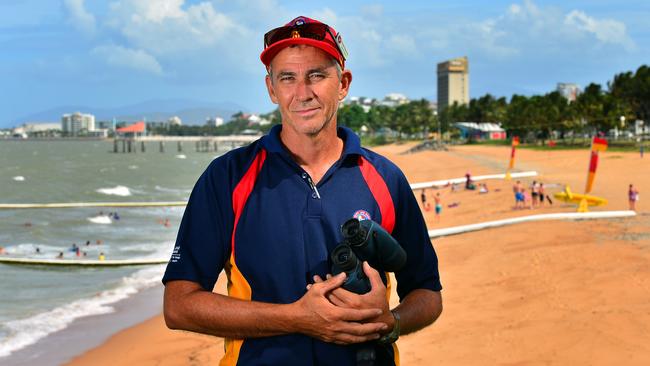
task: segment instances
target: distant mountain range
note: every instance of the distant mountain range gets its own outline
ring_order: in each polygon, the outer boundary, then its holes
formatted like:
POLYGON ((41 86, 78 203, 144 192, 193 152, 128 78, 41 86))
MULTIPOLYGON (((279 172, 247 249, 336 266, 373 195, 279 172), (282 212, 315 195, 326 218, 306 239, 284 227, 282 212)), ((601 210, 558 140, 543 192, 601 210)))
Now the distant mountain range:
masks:
POLYGON ((165 121, 174 116, 178 116, 185 125, 203 125, 208 117, 221 117, 227 122, 232 115, 240 111, 246 112, 248 108, 231 102, 214 103, 187 99, 157 99, 136 104, 114 108, 100 108, 78 105, 57 107, 25 116, 9 122, 10 125, 0 127, 20 126, 25 123, 60 122, 63 114, 78 112, 91 114, 95 115, 96 121, 109 121, 114 118, 118 121, 134 122, 145 119, 149 122, 156 121, 165 121))

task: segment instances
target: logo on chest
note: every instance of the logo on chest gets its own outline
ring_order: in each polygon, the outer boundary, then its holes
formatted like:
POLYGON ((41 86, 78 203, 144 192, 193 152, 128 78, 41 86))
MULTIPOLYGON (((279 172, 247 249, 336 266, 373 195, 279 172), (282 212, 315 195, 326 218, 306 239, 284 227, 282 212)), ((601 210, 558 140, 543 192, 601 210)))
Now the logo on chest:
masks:
POLYGON ((360 221, 365 220, 371 220, 371 216, 367 211, 363 210, 357 210, 353 215, 352 217, 360 221))

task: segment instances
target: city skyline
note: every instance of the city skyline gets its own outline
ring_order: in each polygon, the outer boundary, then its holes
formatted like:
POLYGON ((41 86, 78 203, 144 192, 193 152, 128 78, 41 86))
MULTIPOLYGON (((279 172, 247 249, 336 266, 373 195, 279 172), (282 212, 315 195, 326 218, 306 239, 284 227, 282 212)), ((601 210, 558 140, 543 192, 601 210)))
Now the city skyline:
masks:
POLYGON ((317 17, 341 31, 350 55, 347 65, 354 75, 350 96, 381 98, 390 93, 401 93, 412 99, 436 100, 436 64, 465 54, 472 61, 470 99, 489 93, 498 96, 543 94, 554 90, 558 82, 574 83, 583 88, 592 81, 604 86, 617 73, 634 70, 649 60, 650 28, 646 25, 650 10, 650 5, 640 1, 575 1, 570 3, 557 1, 497 1, 487 4, 477 1, 432 4, 416 1, 398 5, 385 1, 352 6, 343 1, 331 1, 324 6, 292 1, 261 0, 257 1, 160 0, 142 1, 130 0, 110 1, 73 0, 51 1, 25 0, 0 3, 0 46, 5 57, 0 58, 0 75, 4 85, 0 94, 0 128, 26 122, 18 119, 36 112, 67 105, 84 105, 96 108, 111 108, 157 99, 183 99, 233 103, 243 106, 250 112, 265 113, 274 109, 263 84, 264 68, 259 60, 264 32, 298 15, 317 17))

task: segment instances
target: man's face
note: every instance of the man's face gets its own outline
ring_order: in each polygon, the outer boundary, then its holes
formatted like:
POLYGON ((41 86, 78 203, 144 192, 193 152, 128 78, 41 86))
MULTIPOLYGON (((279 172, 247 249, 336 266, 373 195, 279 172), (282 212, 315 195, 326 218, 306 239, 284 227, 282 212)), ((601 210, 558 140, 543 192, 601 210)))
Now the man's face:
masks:
POLYGON ((271 63, 272 75, 266 77, 266 83, 271 100, 279 106, 283 121, 283 132, 301 135, 316 135, 326 127, 330 125, 335 126, 338 103, 347 95, 351 79, 351 73, 344 70, 339 78, 335 61, 326 53, 315 47, 301 45, 293 47, 286 47, 275 56, 271 63))

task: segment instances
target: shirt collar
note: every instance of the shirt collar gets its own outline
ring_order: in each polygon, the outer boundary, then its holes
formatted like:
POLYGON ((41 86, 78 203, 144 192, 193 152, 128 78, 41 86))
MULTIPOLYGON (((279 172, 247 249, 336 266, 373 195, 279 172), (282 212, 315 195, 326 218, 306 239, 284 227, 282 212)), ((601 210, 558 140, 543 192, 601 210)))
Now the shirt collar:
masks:
MULTIPOLYGON (((359 138, 350 128, 338 126, 337 133, 344 143, 344 148, 342 156, 343 158, 353 154, 358 155, 363 155, 363 152, 359 138)), ((279 124, 272 127, 268 134, 261 139, 261 146, 270 153, 278 153, 285 154, 287 152, 280 139, 280 133, 283 125, 279 124)))

